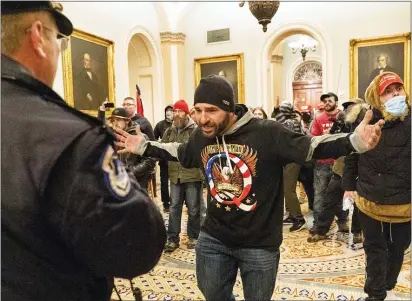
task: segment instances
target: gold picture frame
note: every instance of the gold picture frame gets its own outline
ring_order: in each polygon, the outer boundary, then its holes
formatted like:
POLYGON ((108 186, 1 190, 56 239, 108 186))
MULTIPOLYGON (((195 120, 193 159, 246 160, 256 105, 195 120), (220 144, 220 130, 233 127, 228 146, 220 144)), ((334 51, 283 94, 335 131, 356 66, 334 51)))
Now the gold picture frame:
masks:
POLYGON ((234 54, 210 57, 196 58, 194 59, 195 81, 195 88, 199 83, 201 78, 205 77, 209 75, 214 74, 219 75, 220 72, 232 85, 234 90, 235 98, 235 103, 244 104, 245 102, 244 72, 244 56, 243 52, 238 54, 234 54))
POLYGON ((106 100, 115 103, 114 53, 114 42, 104 38, 83 31, 78 29, 74 29, 67 47, 63 52, 62 56, 63 66, 64 94, 66 100, 69 105, 81 111, 93 116, 97 116, 98 107, 106 100))
POLYGON ((404 82, 405 89, 409 94, 410 88, 410 48, 411 32, 402 34, 350 40, 350 98, 359 97, 363 99, 366 89, 375 76, 382 72, 381 70, 395 72, 402 78, 404 82), (384 63, 387 67, 379 69, 384 63))

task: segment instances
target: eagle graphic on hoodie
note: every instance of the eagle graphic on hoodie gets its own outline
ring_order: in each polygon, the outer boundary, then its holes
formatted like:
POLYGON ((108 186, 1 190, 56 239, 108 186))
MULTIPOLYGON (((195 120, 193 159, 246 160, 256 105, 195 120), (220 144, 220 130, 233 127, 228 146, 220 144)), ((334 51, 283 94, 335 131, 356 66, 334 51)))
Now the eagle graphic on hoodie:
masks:
POLYGON ((204 136, 200 127, 194 130, 186 143, 163 143, 148 141, 141 147, 141 152, 146 156, 178 161, 186 168, 201 168, 204 173, 206 183, 209 191, 208 200, 207 216, 201 230, 216 238, 228 247, 259 248, 269 250, 277 250, 282 242, 282 223, 284 208, 283 181, 283 166, 291 162, 303 163, 311 159, 336 158, 355 151, 350 141, 348 134, 342 134, 314 137, 291 131, 280 123, 272 120, 262 120, 254 118, 252 114, 245 105, 236 105, 236 122, 222 134, 215 137, 208 137, 204 136))

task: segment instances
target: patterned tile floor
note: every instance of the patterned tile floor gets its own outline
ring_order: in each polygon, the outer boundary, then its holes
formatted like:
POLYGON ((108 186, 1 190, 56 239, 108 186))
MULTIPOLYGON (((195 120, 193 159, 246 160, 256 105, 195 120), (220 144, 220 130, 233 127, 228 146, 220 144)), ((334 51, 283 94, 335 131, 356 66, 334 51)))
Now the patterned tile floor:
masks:
MULTIPOLYGON (((359 244, 354 250, 347 247, 348 234, 336 233, 336 225, 329 231, 329 239, 312 244, 307 242, 308 230, 306 229, 296 233, 290 233, 285 225, 284 230, 284 239, 281 249, 281 257, 273 300, 358 300, 366 295, 363 292, 365 259, 363 250, 359 244)), ((195 262, 195 250, 187 250, 185 244, 187 237, 183 232, 180 248, 170 254, 164 254, 158 264, 150 273, 137 277, 132 282, 142 290, 143 300, 205 300, 196 283, 195 262)), ((411 300, 411 255, 409 249, 405 257, 405 261, 392 297, 385 300, 411 300)), ((123 300, 134 300, 129 281, 122 279, 116 279, 115 284, 123 300)), ((244 300, 239 274, 234 289, 236 300, 244 300)), ((312 220, 305 204, 301 206, 308 219, 309 226, 312 220)), ((187 215, 184 209, 184 216, 182 230, 186 229, 187 215)), ((119 300, 115 292, 111 300, 119 300)), ((166 226, 168 222, 168 215, 164 214, 166 226)))

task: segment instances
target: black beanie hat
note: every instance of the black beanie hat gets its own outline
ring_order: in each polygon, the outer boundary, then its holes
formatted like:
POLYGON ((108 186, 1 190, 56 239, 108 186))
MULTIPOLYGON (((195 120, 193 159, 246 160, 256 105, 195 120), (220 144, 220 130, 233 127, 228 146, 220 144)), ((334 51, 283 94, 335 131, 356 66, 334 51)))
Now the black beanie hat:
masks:
POLYGON ((234 94, 233 87, 227 80, 220 76, 216 75, 210 75, 206 77, 201 79, 200 82, 195 91, 194 98, 194 105, 197 103, 206 103, 214 105, 220 108, 225 111, 233 112, 235 111, 234 94))

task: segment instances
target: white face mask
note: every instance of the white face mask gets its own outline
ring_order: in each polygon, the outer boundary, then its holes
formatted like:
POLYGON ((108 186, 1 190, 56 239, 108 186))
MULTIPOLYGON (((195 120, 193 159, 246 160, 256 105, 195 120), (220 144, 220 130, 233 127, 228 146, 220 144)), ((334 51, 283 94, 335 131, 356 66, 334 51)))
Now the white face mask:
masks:
POLYGON ((165 116, 166 120, 170 122, 174 121, 173 120, 173 111, 168 110, 167 112, 166 110, 165 116))
POLYGON ((400 96, 393 97, 393 98, 389 100, 384 104, 386 112, 387 112, 395 116, 402 116, 405 112, 407 108, 406 100, 406 96, 404 96, 400 95, 400 96))

